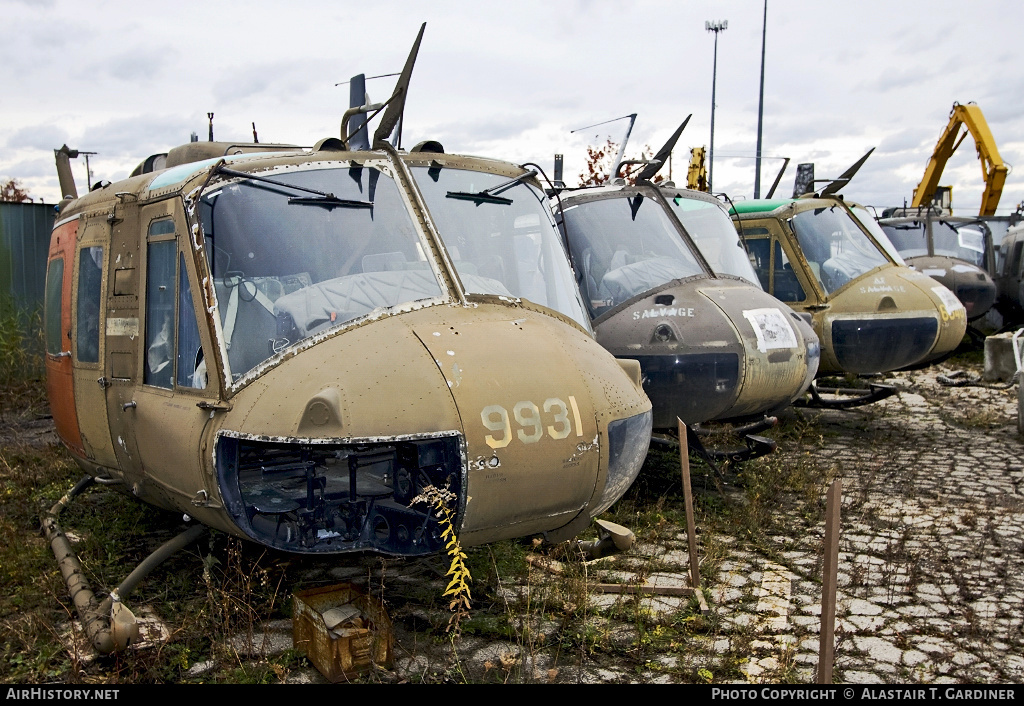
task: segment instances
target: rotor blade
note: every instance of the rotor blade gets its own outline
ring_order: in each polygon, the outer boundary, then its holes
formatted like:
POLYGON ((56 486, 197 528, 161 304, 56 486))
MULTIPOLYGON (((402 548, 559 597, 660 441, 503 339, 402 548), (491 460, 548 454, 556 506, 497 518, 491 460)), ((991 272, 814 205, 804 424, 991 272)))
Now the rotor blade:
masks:
POLYGON ((417 56, 421 40, 427 23, 424 22, 412 47, 404 67, 396 84, 394 92, 388 102, 387 108, 374 134, 373 142, 375 146, 380 141, 386 140, 390 136, 398 122, 404 110, 405 100, 412 72, 417 56))
POLYGON ((824 196, 836 193, 849 182, 872 153, 875 148, 871 148, 868 152, 850 167, 842 174, 821 190, 820 195, 824 196))
POLYGON ((775 191, 778 186, 785 171, 790 161, 790 158, 786 157, 784 163, 777 176, 771 188, 767 194, 765 199, 771 199, 775 191))
POLYGON ((624 152, 637 116, 638 114, 634 113, 627 116, 624 117, 630 117, 630 122, 623 140, 620 146, 612 166, 611 172, 612 178, 618 177, 618 170, 621 164, 624 152))
POLYGON ((692 115, 691 113, 681 124, 665 144, 652 159, 651 163, 646 166, 636 177, 637 182, 651 179, 659 170, 662 165, 668 161, 669 156, 674 148, 677 141, 692 115))

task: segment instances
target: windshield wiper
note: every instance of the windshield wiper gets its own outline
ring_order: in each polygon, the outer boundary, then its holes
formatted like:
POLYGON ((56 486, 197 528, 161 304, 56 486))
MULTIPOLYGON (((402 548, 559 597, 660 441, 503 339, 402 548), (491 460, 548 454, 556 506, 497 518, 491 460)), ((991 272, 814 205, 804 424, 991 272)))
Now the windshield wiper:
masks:
POLYGON ((500 204, 505 205, 511 205, 513 200, 496 195, 518 184, 528 178, 536 176, 539 173, 535 170, 530 170, 514 178, 493 187, 478 192, 448 191, 445 197, 457 199, 500 204))
POLYGON ((276 180, 230 169, 222 165, 218 165, 214 170, 227 175, 266 183, 316 195, 312 197, 292 197, 288 199, 288 203, 294 203, 323 206, 328 208, 339 207, 354 207, 365 208, 373 206, 374 202, 340 198, 331 193, 283 182, 276 180))
POLYGON ((374 202, 340 198, 328 193, 322 196, 304 197, 292 197, 287 200, 289 204, 315 205, 329 208, 338 207, 367 208, 372 208, 374 202))

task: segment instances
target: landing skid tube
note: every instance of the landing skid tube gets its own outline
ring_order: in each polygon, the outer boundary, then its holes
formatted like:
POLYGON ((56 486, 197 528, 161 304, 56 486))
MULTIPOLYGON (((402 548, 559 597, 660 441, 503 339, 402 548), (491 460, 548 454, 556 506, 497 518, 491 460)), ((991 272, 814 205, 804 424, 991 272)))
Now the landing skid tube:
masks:
MULTIPOLYGON (((721 466, 750 460, 774 452, 777 447, 777 441, 757 435, 753 432, 763 431, 776 425, 778 421, 776 417, 766 417, 762 420, 732 429, 732 434, 740 437, 745 446, 722 449, 716 448, 708 449, 702 441, 702 437, 708 437, 713 433, 699 425, 686 425, 688 450, 691 456, 701 460, 711 467, 720 480, 725 481, 724 471, 721 466)), ((652 444, 667 446, 675 449, 679 449, 679 442, 669 437, 653 436, 652 444)))
POLYGON ((166 542, 136 567, 122 583, 104 599, 100 599, 87 584, 84 569, 59 523, 59 516, 68 505, 95 481, 87 475, 79 481, 74 488, 62 497, 42 518, 41 531, 50 545, 89 640, 98 653, 105 655, 124 650, 138 638, 138 626, 134 615, 122 602, 144 578, 163 562, 205 533, 207 527, 196 524, 166 542))
POLYGON ((828 409, 849 409, 873 403, 891 396, 898 391, 894 386, 876 383, 870 383, 867 390, 860 388, 819 388, 814 381, 808 391, 808 395, 801 399, 793 402, 794 407, 812 407, 828 409))

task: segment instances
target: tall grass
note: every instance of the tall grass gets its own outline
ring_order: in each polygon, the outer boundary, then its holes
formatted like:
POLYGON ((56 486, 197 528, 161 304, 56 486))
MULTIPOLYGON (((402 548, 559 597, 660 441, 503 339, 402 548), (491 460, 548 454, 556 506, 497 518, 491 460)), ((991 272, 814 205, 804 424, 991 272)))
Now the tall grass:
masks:
POLYGON ((43 414, 45 409, 44 362, 44 345, 41 307, 27 308, 9 295, 2 295, 0 299, 0 388, 4 393, 0 399, 0 412, 5 418, 10 414, 31 418, 43 414))

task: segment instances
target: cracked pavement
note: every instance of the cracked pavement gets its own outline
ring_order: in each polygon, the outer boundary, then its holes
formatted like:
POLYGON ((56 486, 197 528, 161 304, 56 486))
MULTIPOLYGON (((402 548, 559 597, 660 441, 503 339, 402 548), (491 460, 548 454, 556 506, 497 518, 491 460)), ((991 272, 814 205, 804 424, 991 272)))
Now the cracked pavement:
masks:
MULTIPOLYGON (((892 374, 884 382, 898 386, 900 394, 869 406, 851 410, 787 410, 821 435, 812 445, 781 443, 776 455, 783 464, 803 458, 842 481, 834 683, 1016 683, 1024 681, 1024 442, 1017 429, 1017 389, 1003 385, 945 387, 935 378, 954 369, 939 365, 925 370, 892 374)), ((411 626, 437 624, 429 609, 408 603, 394 611, 396 667, 376 672, 380 681, 503 677, 507 680, 602 683, 690 682, 714 679, 726 658, 738 665, 739 683, 814 682, 818 660, 824 522, 820 519, 807 531, 774 534, 755 544, 719 531, 712 534, 698 522, 701 552, 713 543, 720 556, 715 574, 701 577, 715 628, 710 636, 691 637, 686 649, 648 650, 640 666, 587 654, 560 654, 543 643, 565 626, 544 613, 518 616, 520 631, 501 641, 466 633, 455 643, 425 639, 411 626)), ((658 595, 635 598, 591 592, 583 611, 572 618, 611 650, 628 653, 691 610, 689 596, 658 595), (628 616, 642 614, 645 630, 628 616)), ((605 567, 593 561, 587 581, 637 582, 663 586, 689 586, 686 530, 679 526, 652 542, 640 543, 605 567)), ((362 581, 373 592, 438 591, 444 584, 420 563, 377 559, 328 570, 325 579, 362 581)), ((525 600, 541 601, 538 585, 559 579, 535 574, 529 585, 504 584, 499 593, 510 613, 525 600)), ((323 681, 313 669, 290 673, 288 681, 323 681)), ((280 646, 288 625, 275 624, 280 646)))

